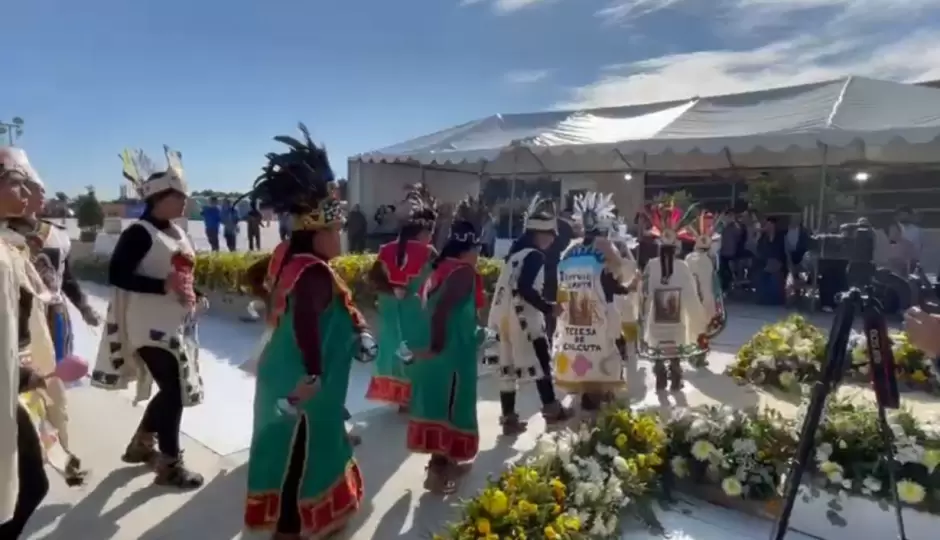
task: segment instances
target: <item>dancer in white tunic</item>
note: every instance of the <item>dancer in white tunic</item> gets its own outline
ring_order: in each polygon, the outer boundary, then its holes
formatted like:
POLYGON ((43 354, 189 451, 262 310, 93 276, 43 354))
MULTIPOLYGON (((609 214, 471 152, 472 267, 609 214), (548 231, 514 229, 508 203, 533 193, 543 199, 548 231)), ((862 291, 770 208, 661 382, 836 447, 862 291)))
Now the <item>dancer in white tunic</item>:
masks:
MULTIPOLYGON (((637 356, 639 293, 635 290, 626 295, 617 295, 616 300, 617 308, 620 314, 621 320, 622 338, 618 346, 625 361, 629 362, 637 356)), ((626 226, 620 222, 615 229, 612 240, 621 258, 620 272, 617 276, 620 282, 626 284, 635 279, 640 269, 632 252, 638 245, 637 240, 626 232, 626 226)))
POLYGON ((184 214, 187 192, 178 154, 167 150, 168 169, 135 184, 147 206, 140 220, 123 231, 112 255, 109 268, 109 279, 112 289, 106 324, 92 377, 93 385, 110 389, 125 388, 133 378, 137 383, 137 402, 149 398, 152 385, 156 383, 158 390, 148 404, 138 429, 123 455, 124 462, 155 464, 157 473, 156 483, 185 489, 202 486, 204 477, 187 469, 182 462, 179 431, 184 407, 199 405, 203 400, 202 379, 199 374, 196 311, 205 307, 205 299, 194 290, 193 279, 195 252, 185 232, 171 221, 184 214))
POLYGON ((501 422, 504 435, 516 435, 525 431, 528 424, 519 418, 516 408, 516 394, 519 381, 534 380, 542 405, 543 416, 548 426, 563 422, 571 417, 571 412, 557 401, 551 374, 550 336, 546 335, 546 317, 557 317, 564 309, 553 299, 546 299, 543 294, 544 284, 545 251, 554 242, 557 231, 557 217, 554 202, 536 195, 531 202, 525 216, 524 232, 512 245, 497 281, 487 325, 499 335, 499 374, 501 382, 500 398, 502 410, 501 422))
POLYGON ((0 233, 0 330, 0 532, 0 538, 14 540, 20 537, 27 522, 47 494, 49 485, 44 466, 43 448, 29 412, 21 401, 21 393, 39 391, 45 384, 44 378, 27 363, 31 340, 31 325, 35 296, 31 294, 28 277, 29 263, 23 253, 22 237, 6 228, 7 220, 20 217, 25 213, 28 192, 25 186, 29 173, 21 160, 11 158, 10 153, 0 156, 0 219, 3 223, 0 233))
POLYGON ((553 346, 557 386, 582 393, 581 409, 595 410, 616 391, 625 386, 623 363, 618 342, 622 343, 621 318, 615 302, 616 296, 629 294, 636 286, 636 280, 626 286, 618 280, 621 270, 622 260, 608 237, 613 223, 611 196, 591 192, 575 200, 575 220, 583 227, 584 237, 576 241, 563 253, 559 268, 559 301, 565 309, 558 321, 558 328, 553 346))
POLYGON ((714 216, 709 212, 702 210, 694 221, 688 227, 695 239, 694 251, 688 255, 685 259, 695 277, 699 292, 702 299, 707 325, 705 333, 708 339, 712 338, 722 331, 725 325, 726 317, 718 272, 718 265, 715 255, 712 251, 714 230, 714 216))
POLYGON ((687 263, 676 256, 680 240, 692 240, 691 234, 686 228, 691 212, 685 214, 670 201, 653 207, 650 212, 651 234, 659 240, 659 256, 649 261, 643 275, 641 314, 643 326, 641 350, 653 360, 657 390, 679 390, 683 387, 681 360, 702 354, 703 350, 698 346, 698 337, 703 334, 707 322, 703 305, 697 289, 695 277, 687 263))
MULTIPOLYGON (((45 203, 45 188, 44 183, 29 163, 24 150, 17 148, 3 148, 0 152, 9 154, 22 161, 24 169, 31 172, 27 177, 27 208, 23 217, 8 221, 10 228, 23 237, 32 263, 50 297, 43 314, 48 326, 48 332, 54 347, 50 365, 38 367, 45 372, 53 371, 56 364, 72 353, 72 330, 65 298, 71 300, 79 310, 87 324, 94 326, 99 324, 99 317, 89 305, 77 281, 72 276, 69 268, 68 259, 71 242, 63 228, 39 218, 45 203)), ((66 387, 60 379, 50 379, 45 386, 50 398, 45 405, 50 422, 56 429, 60 443, 70 456, 65 473, 67 483, 73 486, 82 485, 87 472, 82 470, 81 461, 70 451, 66 387)), ((42 357, 35 355, 34 361, 42 357)))

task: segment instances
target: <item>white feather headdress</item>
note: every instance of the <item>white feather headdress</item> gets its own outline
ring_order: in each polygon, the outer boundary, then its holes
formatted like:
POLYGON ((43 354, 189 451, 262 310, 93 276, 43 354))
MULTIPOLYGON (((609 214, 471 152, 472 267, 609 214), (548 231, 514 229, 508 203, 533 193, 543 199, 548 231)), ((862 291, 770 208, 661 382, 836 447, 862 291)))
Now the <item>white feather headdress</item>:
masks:
POLYGON ((141 149, 132 154, 129 149, 125 149, 119 156, 123 165, 123 175, 134 187, 142 200, 163 192, 172 190, 188 195, 188 187, 183 170, 180 152, 172 150, 164 144, 164 150, 167 163, 167 168, 163 171, 157 171, 152 161, 141 149))
POLYGON ((614 220, 614 216, 613 211, 615 207, 612 200, 613 194, 604 194, 596 192, 589 192, 585 194, 577 197, 574 202, 574 211, 573 218, 583 226, 585 232, 608 232, 614 220))
POLYGON ((544 198, 540 194, 536 194, 531 201, 525 213, 524 220, 525 218, 524 226, 525 230, 551 232, 557 231, 557 217, 555 204, 553 200, 544 198))

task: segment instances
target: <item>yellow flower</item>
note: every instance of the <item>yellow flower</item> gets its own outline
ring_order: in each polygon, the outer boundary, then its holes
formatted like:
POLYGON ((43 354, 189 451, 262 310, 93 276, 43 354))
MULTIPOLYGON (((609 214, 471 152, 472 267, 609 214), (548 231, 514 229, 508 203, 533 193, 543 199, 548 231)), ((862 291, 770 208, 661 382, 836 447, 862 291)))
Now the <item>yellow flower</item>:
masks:
POLYGON ((501 517, 507 513, 509 504, 508 498, 502 490, 496 489, 494 490, 487 490, 481 497, 481 504, 486 512, 495 517, 501 517))
POLYGON ((897 488, 899 499, 903 502, 909 504, 918 504, 924 501, 926 493, 925 488, 918 483, 908 480, 902 480, 897 482, 897 488))
POLYGON ((700 461, 704 461, 717 452, 717 450, 711 442, 706 440, 697 440, 692 446, 691 452, 693 456, 696 459, 700 461))
POLYGON ((528 516, 534 514, 539 510, 537 505, 525 500, 523 500, 518 503, 518 509, 519 513, 523 516, 528 516))
POLYGON ((562 507, 558 504, 553 504, 551 512, 553 516, 556 516, 561 513, 562 509, 562 507))
POLYGON ((555 540, 560 538, 560 536, 553 527, 550 525, 544 528, 543 532, 546 538, 550 540, 555 540))
POLYGON ((476 528, 478 532, 484 535, 490 534, 491 530, 491 525, 488 519, 484 518, 479 518, 476 522, 476 528))
POLYGON ((558 518, 558 521, 560 521, 564 529, 572 531, 576 531, 580 530, 581 523, 578 517, 574 516, 566 515, 558 518))
POLYGON ((722 489, 727 496, 737 497, 741 495, 743 491, 743 487, 741 483, 737 478, 733 476, 729 476, 724 479, 721 484, 722 489))
POLYGON ((628 439, 626 435, 621 433, 621 434, 616 437, 615 442, 616 446, 622 450, 626 446, 628 439))
POLYGON ((917 370, 912 373, 911 378, 914 382, 919 383, 925 383, 928 379, 927 375, 925 374, 923 370, 917 370))

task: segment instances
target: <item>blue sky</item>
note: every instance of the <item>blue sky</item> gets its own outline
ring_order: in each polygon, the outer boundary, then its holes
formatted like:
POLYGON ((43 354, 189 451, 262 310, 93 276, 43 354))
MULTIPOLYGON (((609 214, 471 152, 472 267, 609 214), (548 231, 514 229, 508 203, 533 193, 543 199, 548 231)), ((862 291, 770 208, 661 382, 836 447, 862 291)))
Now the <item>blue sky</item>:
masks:
POLYGON ((22 116, 27 130, 20 141, 51 190, 76 194, 91 183, 106 197, 115 196, 122 181, 117 153, 124 147, 142 147, 157 158, 164 142, 181 151, 193 189, 239 190, 250 185, 275 134, 291 133, 300 119, 328 146, 336 173, 345 177, 346 157, 496 112, 516 112, 563 106, 609 105, 743 90, 858 74, 903 80, 940 78, 940 3, 935 0, 501 0, 353 0, 339 1, 161 0, 33 0, 5 5, 3 39, 6 62, 0 93, 0 121, 22 116))

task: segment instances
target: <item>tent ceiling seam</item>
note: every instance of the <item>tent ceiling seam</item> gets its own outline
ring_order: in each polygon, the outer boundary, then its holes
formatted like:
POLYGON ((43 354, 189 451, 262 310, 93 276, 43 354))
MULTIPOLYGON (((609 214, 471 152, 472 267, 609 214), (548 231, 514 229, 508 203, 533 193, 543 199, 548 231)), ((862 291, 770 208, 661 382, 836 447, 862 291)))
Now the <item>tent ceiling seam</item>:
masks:
POLYGON ((844 83, 826 121, 825 128, 831 128, 834 123, 835 117, 839 111, 843 102, 848 89, 854 78, 854 76, 849 76, 844 83))

